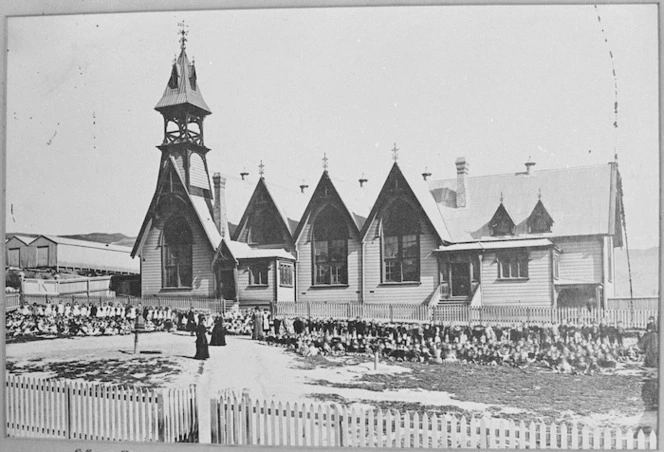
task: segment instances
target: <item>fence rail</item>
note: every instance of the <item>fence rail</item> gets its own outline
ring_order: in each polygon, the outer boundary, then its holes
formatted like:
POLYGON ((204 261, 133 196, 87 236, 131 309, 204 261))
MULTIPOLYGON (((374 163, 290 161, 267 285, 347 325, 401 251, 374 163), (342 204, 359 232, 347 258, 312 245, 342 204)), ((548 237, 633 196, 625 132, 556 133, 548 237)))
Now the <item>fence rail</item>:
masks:
POLYGON ((453 448, 566 449, 656 449, 657 439, 654 430, 647 433, 642 429, 594 428, 565 423, 519 422, 493 418, 458 418, 450 414, 439 415, 431 413, 403 412, 396 410, 350 409, 334 404, 292 403, 253 401, 246 395, 239 397, 234 393, 227 392, 211 401, 212 429, 212 442, 217 444, 236 445, 293 446, 324 447, 328 446, 345 447, 453 448))
POLYGON ((118 441, 166 442, 198 442, 198 416, 195 385, 184 389, 153 390, 137 387, 125 387, 59 380, 36 379, 6 374, 6 414, 8 435, 16 437, 39 437, 118 441))
POLYGON ((317 318, 361 318, 369 320, 427 322, 464 323, 481 323, 495 325, 510 325, 516 323, 539 324, 549 322, 560 322, 564 320, 582 323, 594 321, 598 323, 604 318, 611 324, 621 321, 626 328, 645 328, 650 316, 658 318, 658 310, 636 309, 601 309, 540 307, 508 306, 439 305, 431 307, 424 305, 392 304, 325 303, 318 302, 303 303, 273 303, 273 314, 280 316, 297 316, 317 318))

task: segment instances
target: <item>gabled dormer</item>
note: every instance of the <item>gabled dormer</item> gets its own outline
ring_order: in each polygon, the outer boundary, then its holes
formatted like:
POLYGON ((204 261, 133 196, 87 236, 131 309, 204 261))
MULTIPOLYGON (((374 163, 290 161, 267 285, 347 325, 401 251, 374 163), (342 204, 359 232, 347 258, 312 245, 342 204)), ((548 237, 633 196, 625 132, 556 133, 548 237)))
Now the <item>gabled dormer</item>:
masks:
POLYGON ((281 214, 279 209, 267 186, 265 179, 262 176, 259 180, 233 236, 233 240, 246 243, 253 246, 265 246, 270 247, 276 245, 290 247, 292 246, 292 238, 285 218, 281 214))
POLYGON ((528 233, 546 233, 551 232, 554 221, 544 206, 540 198, 527 220, 527 229, 528 233))
POLYGON ((514 235, 515 231, 515 223, 505 207, 502 201, 501 202, 493 216, 489 222, 489 228, 492 236, 501 236, 514 235))

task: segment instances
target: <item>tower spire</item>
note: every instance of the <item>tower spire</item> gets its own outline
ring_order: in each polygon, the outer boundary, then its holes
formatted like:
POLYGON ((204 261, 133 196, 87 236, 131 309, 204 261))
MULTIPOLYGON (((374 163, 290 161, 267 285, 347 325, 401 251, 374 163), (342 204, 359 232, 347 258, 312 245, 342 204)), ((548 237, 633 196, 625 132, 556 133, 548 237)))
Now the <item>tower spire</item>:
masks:
POLYGON ((186 25, 184 20, 182 20, 182 21, 178 23, 179 28, 178 34, 180 34, 180 38, 179 38, 181 50, 185 50, 186 46, 188 31, 188 26, 186 25))

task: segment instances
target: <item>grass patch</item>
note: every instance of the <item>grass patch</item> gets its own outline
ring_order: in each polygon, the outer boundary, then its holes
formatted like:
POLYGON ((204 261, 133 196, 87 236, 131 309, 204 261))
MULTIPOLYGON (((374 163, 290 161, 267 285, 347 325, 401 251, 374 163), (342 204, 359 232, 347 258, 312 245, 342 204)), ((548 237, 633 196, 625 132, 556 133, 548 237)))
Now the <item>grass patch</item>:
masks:
MULTIPOLYGON (((365 374, 355 381, 348 383, 335 383, 325 380, 316 380, 311 384, 339 388, 351 388, 375 391, 387 391, 405 389, 440 391, 452 394, 456 400, 492 405, 490 411, 498 414, 502 407, 512 407, 523 411, 519 413, 500 413, 500 417, 517 421, 539 419, 547 421, 566 419, 572 416, 587 416, 612 412, 625 416, 640 415, 646 410, 656 409, 657 397, 657 380, 639 375, 596 375, 592 376, 560 374, 535 368, 520 369, 503 366, 495 367, 456 363, 433 365, 403 362, 398 364, 411 370, 410 374, 365 374)), ((378 408, 416 411, 451 412, 468 413, 457 407, 441 407, 410 403, 387 401, 364 401, 378 408)))
POLYGON ((172 376, 178 375, 181 371, 181 367, 175 362, 166 358, 155 358, 140 357, 124 360, 110 358, 87 361, 76 361, 38 362, 42 360, 30 360, 26 364, 19 366, 13 361, 6 361, 6 367, 9 372, 16 375, 28 374, 35 372, 43 372, 51 374, 53 379, 81 379, 86 381, 100 383, 117 384, 141 386, 149 388, 158 388, 169 382, 172 376))

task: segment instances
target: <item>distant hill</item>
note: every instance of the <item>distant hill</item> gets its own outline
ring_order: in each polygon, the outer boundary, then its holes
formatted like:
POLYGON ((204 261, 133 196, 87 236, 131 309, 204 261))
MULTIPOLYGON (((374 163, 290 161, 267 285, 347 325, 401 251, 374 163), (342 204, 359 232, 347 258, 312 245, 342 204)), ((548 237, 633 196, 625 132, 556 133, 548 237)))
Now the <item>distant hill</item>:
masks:
MULTIPOLYGON (((659 246, 647 249, 630 249, 630 259, 632 275, 633 296, 650 296, 658 294, 659 274, 659 246)), ((627 258, 625 249, 615 248, 616 288, 616 297, 629 296, 629 282, 627 258)))
POLYGON ((62 235, 61 237, 90 241, 123 246, 133 247, 136 238, 126 236, 120 233, 90 233, 86 234, 82 234, 62 235))

